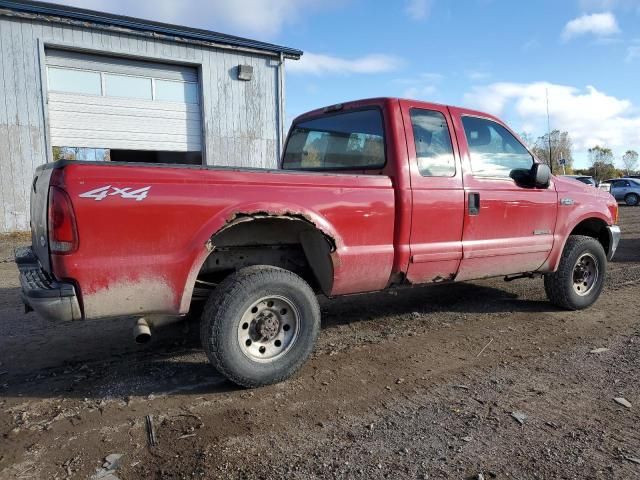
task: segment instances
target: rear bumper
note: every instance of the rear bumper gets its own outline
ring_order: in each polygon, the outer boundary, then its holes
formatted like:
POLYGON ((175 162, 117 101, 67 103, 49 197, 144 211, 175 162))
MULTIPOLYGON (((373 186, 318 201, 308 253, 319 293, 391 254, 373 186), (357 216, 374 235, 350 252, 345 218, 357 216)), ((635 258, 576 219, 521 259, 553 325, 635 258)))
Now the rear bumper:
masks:
POLYGON ((23 301, 28 311, 32 310, 44 318, 57 321, 77 320, 81 318, 81 312, 74 285, 70 283, 60 282, 43 270, 31 247, 18 249, 15 254, 15 261, 19 270, 23 301))
POLYGON ((609 246, 607 254, 607 259, 611 260, 615 254, 621 237, 621 232, 620 227, 616 225, 612 225, 607 227, 608 234, 609 238, 609 246))

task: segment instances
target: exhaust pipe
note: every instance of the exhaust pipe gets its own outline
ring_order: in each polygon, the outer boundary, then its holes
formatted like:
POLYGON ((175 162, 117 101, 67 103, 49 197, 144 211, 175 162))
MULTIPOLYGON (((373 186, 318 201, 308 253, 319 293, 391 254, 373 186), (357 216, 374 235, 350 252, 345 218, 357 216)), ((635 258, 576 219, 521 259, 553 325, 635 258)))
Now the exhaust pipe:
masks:
POLYGON ((136 343, 141 344, 147 343, 151 338, 151 330, 149 325, 144 318, 140 318, 137 322, 133 329, 133 335, 136 343))

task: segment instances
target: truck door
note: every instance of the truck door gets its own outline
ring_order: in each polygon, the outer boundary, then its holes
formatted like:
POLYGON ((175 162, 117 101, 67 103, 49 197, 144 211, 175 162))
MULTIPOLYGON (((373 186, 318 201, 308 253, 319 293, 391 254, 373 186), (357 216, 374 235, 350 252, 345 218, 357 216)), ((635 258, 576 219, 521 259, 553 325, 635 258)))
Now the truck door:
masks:
POLYGON ((557 195, 553 183, 546 189, 520 187, 510 176, 512 169, 530 169, 535 158, 509 130, 495 119, 450 108, 461 152, 465 201, 464 229, 462 238, 463 256, 457 278, 462 280, 535 271, 544 263, 552 248, 557 211, 557 195))
POLYGON ((457 271, 462 255, 462 232, 464 216, 464 195, 461 170, 457 145, 452 134, 453 128, 447 107, 408 101, 400 101, 409 157, 413 209, 410 233, 410 261, 407 272, 407 280, 411 283, 436 282, 453 279, 457 271))

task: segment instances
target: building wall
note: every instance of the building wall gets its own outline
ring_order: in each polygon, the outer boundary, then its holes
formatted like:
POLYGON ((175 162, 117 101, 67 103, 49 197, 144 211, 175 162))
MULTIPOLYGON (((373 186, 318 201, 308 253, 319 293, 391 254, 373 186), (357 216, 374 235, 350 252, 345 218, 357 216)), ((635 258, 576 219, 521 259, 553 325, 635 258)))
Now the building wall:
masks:
POLYGON ((43 85, 44 69, 44 46, 55 46, 108 54, 125 55, 140 59, 188 64, 198 66, 202 88, 202 104, 204 156, 206 164, 275 168, 279 157, 280 134, 282 105, 278 93, 278 59, 269 56, 142 35, 122 30, 84 26, 70 22, 53 22, 41 17, 6 16, 0 11, 0 232, 29 230, 29 191, 34 169, 51 159, 47 128, 46 89, 43 85), (235 67, 240 64, 253 65, 254 77, 250 82, 235 79, 235 67))

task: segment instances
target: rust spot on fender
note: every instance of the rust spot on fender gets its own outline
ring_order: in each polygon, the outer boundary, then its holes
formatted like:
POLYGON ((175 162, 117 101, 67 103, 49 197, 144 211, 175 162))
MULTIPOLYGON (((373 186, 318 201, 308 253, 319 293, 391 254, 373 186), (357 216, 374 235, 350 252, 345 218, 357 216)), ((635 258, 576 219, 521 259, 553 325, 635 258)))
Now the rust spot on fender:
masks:
POLYGON ((270 218, 271 219, 279 219, 293 221, 302 221, 309 224, 320 231, 329 243, 332 254, 336 251, 336 242, 335 238, 316 224, 310 217, 303 213, 284 210, 276 210, 272 211, 242 212, 232 213, 225 221, 225 225, 212 235, 211 239, 229 228, 238 224, 255 220, 270 218))

